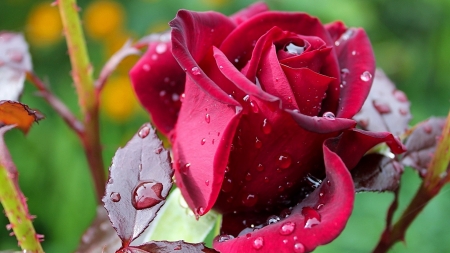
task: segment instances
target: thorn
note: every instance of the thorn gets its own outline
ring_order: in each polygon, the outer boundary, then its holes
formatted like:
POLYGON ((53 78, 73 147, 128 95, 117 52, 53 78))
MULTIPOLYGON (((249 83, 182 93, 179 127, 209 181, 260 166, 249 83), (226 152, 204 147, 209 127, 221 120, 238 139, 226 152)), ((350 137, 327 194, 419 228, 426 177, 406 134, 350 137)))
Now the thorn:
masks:
POLYGON ((53 1, 50 5, 53 7, 58 5, 59 4, 59 0, 54 0, 56 1, 53 1))
POLYGON ((75 11, 80 12, 81 10, 81 9, 78 5, 77 6, 75 2, 73 5, 73 9, 74 7, 75 11))

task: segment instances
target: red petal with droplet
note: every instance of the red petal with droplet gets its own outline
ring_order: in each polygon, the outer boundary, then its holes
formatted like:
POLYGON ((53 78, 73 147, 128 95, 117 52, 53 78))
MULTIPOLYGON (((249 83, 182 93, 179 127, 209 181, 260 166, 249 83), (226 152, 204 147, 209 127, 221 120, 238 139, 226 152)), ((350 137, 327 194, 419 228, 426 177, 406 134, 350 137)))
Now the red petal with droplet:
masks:
MULTIPOLYGON (((236 238, 220 242, 216 239, 213 244, 215 249, 223 253, 234 252, 268 252, 275 251, 280 253, 303 252, 311 252, 318 246, 328 243, 338 236, 344 228, 351 213, 353 208, 354 198, 354 189, 351 176, 345 165, 338 155, 332 151, 324 143, 323 150, 326 173, 326 177, 323 183, 303 201, 294 207, 290 216, 274 224, 269 225, 245 235, 240 236, 236 238), (309 212, 305 212, 305 207, 317 212, 320 221, 314 224, 309 226, 306 219, 309 212)), ((232 223, 233 220, 225 220, 223 222, 232 223)))
POLYGON ((166 135, 173 129, 177 119, 181 104, 180 100, 184 89, 186 75, 172 56, 171 42, 154 42, 149 44, 147 52, 143 55, 134 67, 130 70, 130 77, 136 94, 140 102, 151 115, 154 123, 161 132, 166 135))

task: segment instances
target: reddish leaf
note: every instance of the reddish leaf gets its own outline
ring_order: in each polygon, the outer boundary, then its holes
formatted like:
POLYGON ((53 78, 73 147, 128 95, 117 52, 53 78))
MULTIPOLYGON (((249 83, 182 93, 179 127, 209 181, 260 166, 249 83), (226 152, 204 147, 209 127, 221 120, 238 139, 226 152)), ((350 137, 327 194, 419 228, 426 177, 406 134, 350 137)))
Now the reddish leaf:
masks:
POLYGON ((33 123, 38 121, 44 118, 44 117, 39 111, 31 109, 26 105, 19 102, 3 100, 4 101, 0 101, 0 125, 15 125, 25 133, 27 133, 33 123))
POLYGON ((112 223, 122 241, 123 247, 127 247, 135 238, 139 236, 154 218, 159 209, 164 203, 167 196, 172 185, 172 179, 173 171, 170 164, 169 153, 163 149, 162 143, 157 137, 154 129, 148 123, 143 125, 139 131, 127 144, 124 148, 119 148, 114 157, 110 170, 110 176, 103 201, 112 223))
POLYGON ((22 34, 7 32, 0 32, 0 100, 18 100, 22 92, 27 71, 31 71, 32 67, 31 58, 28 50, 28 46, 22 34))
POLYGON ((362 129, 371 131, 382 132, 386 131, 398 136, 405 132, 406 129, 411 118, 410 109, 410 104, 405 94, 401 91, 396 89, 395 86, 384 73, 381 69, 377 69, 375 73, 375 78, 368 97, 359 113, 354 116, 354 118, 362 129))
POLYGON ((91 225, 82 236, 80 244, 76 252, 74 253, 96 253, 100 252, 105 253, 112 253, 121 246, 121 240, 117 235, 110 222, 106 210, 101 206, 97 206, 97 214, 94 220, 91 225))
POLYGON ((416 127, 407 140, 405 144, 408 150, 403 159, 402 163, 407 166, 410 166, 419 171, 419 172, 423 177, 426 173, 426 171, 429 164, 436 148, 437 140, 441 133, 445 122, 445 118, 435 118, 433 117, 422 123, 416 127))
POLYGON ((353 179, 355 185, 355 189, 357 192, 366 191, 375 191, 379 192, 390 191, 394 191, 398 188, 400 180, 401 175, 403 171, 403 166, 398 162, 390 158, 380 154, 368 154, 362 158, 356 167, 351 171, 353 179))
POLYGON ((118 253, 171 253, 175 252, 184 253, 214 253, 218 251, 205 247, 203 243, 199 243, 195 244, 187 243, 183 241, 170 242, 166 241, 153 241, 155 242, 150 242, 139 246, 135 246, 120 250, 118 253))

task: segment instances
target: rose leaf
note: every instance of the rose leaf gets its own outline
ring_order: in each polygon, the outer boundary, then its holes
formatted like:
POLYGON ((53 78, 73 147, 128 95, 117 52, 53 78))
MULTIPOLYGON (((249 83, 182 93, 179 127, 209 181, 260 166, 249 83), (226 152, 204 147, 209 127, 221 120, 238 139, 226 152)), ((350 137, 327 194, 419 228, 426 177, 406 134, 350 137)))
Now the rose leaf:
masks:
POLYGON ((108 215, 106 211, 102 206, 98 206, 96 216, 90 227, 86 230, 81 239, 81 241, 76 252, 74 253, 95 253, 99 252, 106 253, 114 253, 116 249, 121 246, 121 241, 113 227, 111 225, 108 215))
POLYGON ((403 166, 398 162, 390 158, 380 154, 368 154, 363 157, 355 168, 351 171, 356 191, 361 192, 365 191, 374 192, 395 191, 398 187, 403 170, 403 166))
POLYGON ((415 128, 407 140, 405 144, 408 150, 403 157, 402 162, 405 166, 409 166, 419 171, 420 176, 424 176, 436 148, 437 143, 437 139, 440 135, 444 126, 445 118, 437 118, 433 117, 421 123, 415 128))
POLYGON ((138 246, 129 247, 117 252, 120 253, 171 253, 175 252, 182 253, 214 253, 218 252, 216 250, 205 247, 203 243, 199 243, 193 244, 180 241, 171 242, 167 241, 152 241, 154 242, 149 242, 145 244, 138 246))
POLYGON ((148 122, 142 126, 137 134, 128 142, 124 148, 119 148, 114 156, 110 170, 110 175, 103 200, 111 222, 122 242, 123 247, 126 248, 135 238, 139 236, 155 217, 159 209, 163 205, 172 185, 173 170, 172 170, 168 151, 164 150, 161 142, 156 135, 155 131, 148 122))
POLYGON ((28 50, 28 46, 22 34, 0 31, 0 100, 11 100, 18 101, 24 87, 24 83, 27 71, 31 71, 32 69, 31 57, 28 50))
POLYGON ((27 133, 33 123, 38 121, 44 118, 44 117, 39 111, 31 109, 26 105, 19 102, 4 100, 0 100, 0 126, 5 125, 15 125, 25 133, 27 133))
POLYGON ((362 129, 370 131, 383 132, 387 131, 392 133, 397 136, 403 134, 407 128, 411 118, 410 109, 410 104, 407 97, 402 91, 397 90, 395 86, 381 69, 376 69, 374 81, 368 97, 359 113, 354 116, 354 118, 362 129))

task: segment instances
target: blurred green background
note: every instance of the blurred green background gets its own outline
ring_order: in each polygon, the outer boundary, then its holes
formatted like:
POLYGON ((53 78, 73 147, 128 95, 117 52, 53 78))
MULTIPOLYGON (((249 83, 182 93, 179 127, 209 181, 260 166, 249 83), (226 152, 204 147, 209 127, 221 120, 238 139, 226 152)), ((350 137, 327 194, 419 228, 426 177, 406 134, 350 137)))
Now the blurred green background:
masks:
MULTIPOLYGON (((369 1, 347 0, 271 0, 267 2, 272 9, 307 12, 318 17, 325 23, 340 19, 350 26, 364 27, 372 41, 379 67, 383 68, 400 89, 404 90, 412 102, 413 124, 423 120, 432 115, 446 115, 449 109, 450 87, 449 78, 450 54, 450 0, 379 0, 369 1)), ((48 253, 74 252, 81 235, 95 215, 95 203, 91 181, 84 155, 77 138, 43 100, 37 96, 35 88, 28 83, 21 101, 45 113, 46 119, 34 126, 26 137, 16 130, 7 135, 6 140, 20 173, 20 184, 28 200, 30 212, 38 217, 34 221, 37 232, 46 236, 43 246, 48 253)), ((202 11, 211 9, 230 14, 253 2, 249 0, 192 0, 186 1, 166 0, 80 1, 81 13, 86 33, 90 56, 97 74, 105 60, 129 37, 137 39, 151 32, 158 32, 168 29, 168 23, 180 8, 202 11)), ((0 5, 0 30, 10 30, 24 33, 29 42, 35 70, 39 76, 49 83, 51 88, 74 112, 78 112, 76 94, 69 75, 70 69, 66 46, 62 34, 57 8, 51 7, 49 1, 17 0, 1 0, 0 5)), ((148 117, 136 102, 127 77, 127 72, 137 58, 130 57, 122 64, 108 83, 103 95, 101 125, 105 164, 109 165, 115 150, 129 139, 143 122, 148 121, 148 117)), ((386 210, 393 198, 392 194, 361 193, 357 195, 355 210, 344 233, 329 245, 318 248, 316 252, 370 252, 376 243, 383 228, 386 210)), ((450 247, 449 233, 450 189, 448 185, 425 209, 407 233, 406 244, 398 243, 391 252, 446 252, 450 247)), ((400 208, 404 207, 420 182, 416 173, 408 169, 402 180, 400 208)), ((10 236, 5 227, 8 222, 4 216, 0 214, 0 250, 17 249, 16 239, 10 236)))

